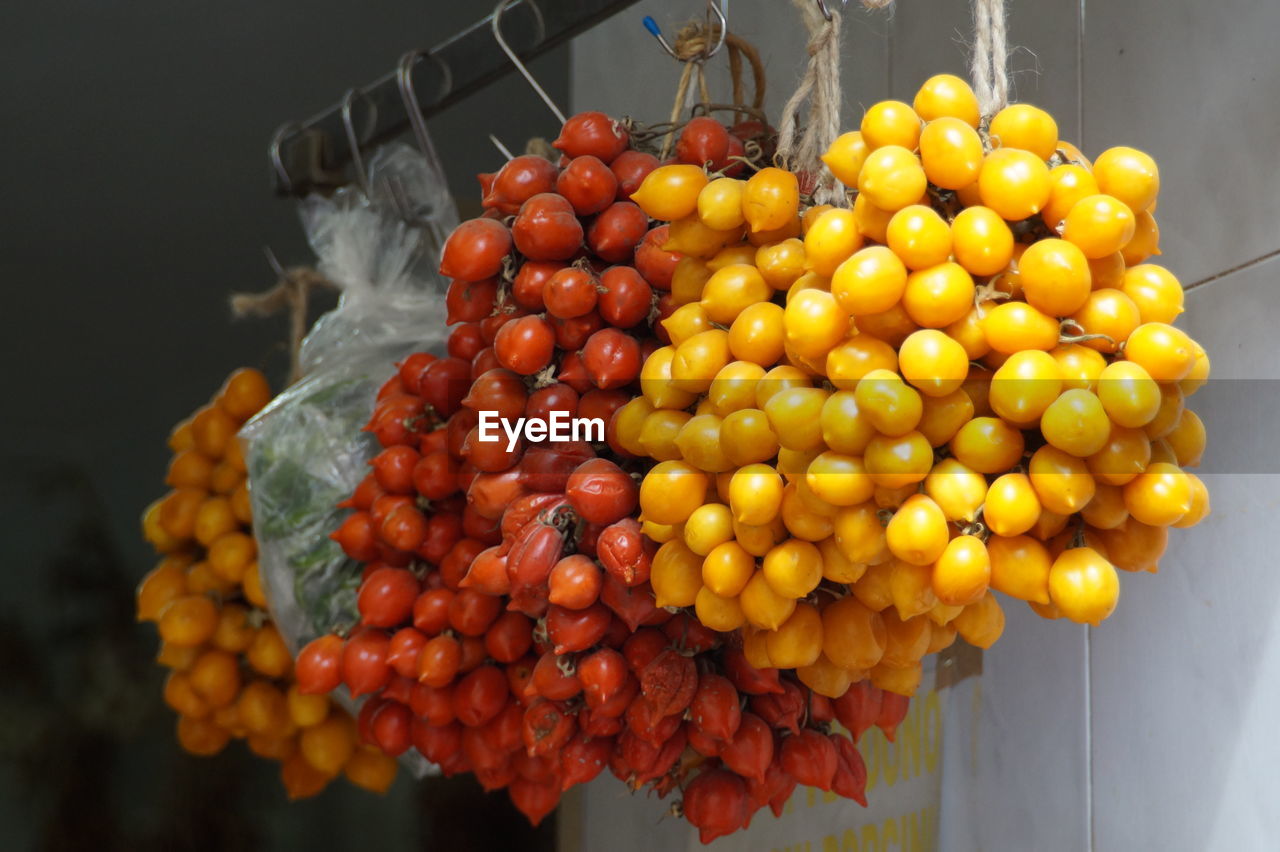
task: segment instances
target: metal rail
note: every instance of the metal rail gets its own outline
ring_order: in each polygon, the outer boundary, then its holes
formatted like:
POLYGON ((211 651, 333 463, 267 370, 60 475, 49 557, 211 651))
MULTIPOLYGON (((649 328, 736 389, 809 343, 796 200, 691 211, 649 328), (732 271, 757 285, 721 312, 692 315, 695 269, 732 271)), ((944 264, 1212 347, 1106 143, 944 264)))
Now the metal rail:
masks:
MULTIPOLYGON (((515 68, 493 37, 492 13, 428 50, 405 55, 410 86, 403 86, 398 68, 363 86, 352 90, 332 106, 302 122, 285 124, 276 131, 270 147, 274 191, 280 196, 303 195, 312 190, 334 187, 346 183, 345 168, 352 160, 353 146, 374 146, 394 138, 414 125, 405 91, 413 92, 422 117, 429 117, 462 100, 515 68)), ((635 0, 514 0, 503 10, 500 23, 505 40, 522 60, 527 61, 555 47, 633 4, 635 0)))

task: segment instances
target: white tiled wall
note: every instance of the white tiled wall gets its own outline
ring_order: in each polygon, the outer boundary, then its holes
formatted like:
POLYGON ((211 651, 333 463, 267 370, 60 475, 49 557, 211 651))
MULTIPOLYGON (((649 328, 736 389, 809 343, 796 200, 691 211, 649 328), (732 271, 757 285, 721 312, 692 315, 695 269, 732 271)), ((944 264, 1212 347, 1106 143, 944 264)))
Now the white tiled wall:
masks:
MULTIPOLYGON (((1280 574, 1276 566, 1276 515, 1280 508, 1280 458, 1271 440, 1280 417, 1279 351, 1280 287, 1280 249, 1280 50, 1280 2, 1269 0, 1009 0, 1009 42, 1016 95, 1055 113, 1064 139, 1082 141, 1087 155, 1120 143, 1143 148, 1162 165, 1159 213, 1165 262, 1191 289, 1182 323, 1213 358, 1214 380, 1192 402, 1209 429, 1210 445, 1202 469, 1213 495, 1214 515, 1194 531, 1174 531, 1160 575, 1124 576, 1121 608, 1101 627, 1090 631, 1041 620, 1011 605, 1006 636, 986 657, 974 730, 948 734, 974 738, 978 757, 944 792, 941 847, 948 850, 1247 850, 1280 848, 1280 747, 1274 725, 1280 714, 1280 574)), ((965 0, 901 0, 891 12, 865 12, 853 0, 845 19, 845 125, 854 127, 862 106, 887 96, 906 99, 929 74, 967 69, 971 25, 965 0)), ((644 1, 574 42, 571 105, 665 121, 679 71, 640 26, 642 15, 654 15, 669 35, 702 4, 644 1)), ((796 11, 785 0, 732 0, 731 28, 759 45, 771 79, 767 108, 775 116, 804 62, 804 38, 796 11)), ((652 838, 657 849, 671 830, 666 824, 652 838)))

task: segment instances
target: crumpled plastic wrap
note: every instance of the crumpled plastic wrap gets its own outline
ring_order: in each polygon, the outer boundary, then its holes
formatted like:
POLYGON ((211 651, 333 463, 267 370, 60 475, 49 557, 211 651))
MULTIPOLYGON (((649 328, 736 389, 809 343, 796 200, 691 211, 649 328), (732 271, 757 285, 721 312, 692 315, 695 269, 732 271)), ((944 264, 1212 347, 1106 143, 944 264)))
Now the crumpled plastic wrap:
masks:
POLYGON ((370 418, 377 389, 391 374, 393 362, 414 351, 444 351, 444 280, 436 271, 443 242, 458 220, 441 168, 407 146, 384 147, 369 160, 369 196, 351 187, 329 197, 311 196, 301 204, 301 217, 320 272, 342 290, 338 306, 317 320, 300 347, 302 377, 249 422, 240 433, 247 463, 260 568, 274 620, 292 652, 323 632, 352 627, 357 621, 355 602, 361 568, 328 537, 349 511, 335 506, 348 497, 368 470, 367 463, 378 450, 375 438, 360 429, 370 418))

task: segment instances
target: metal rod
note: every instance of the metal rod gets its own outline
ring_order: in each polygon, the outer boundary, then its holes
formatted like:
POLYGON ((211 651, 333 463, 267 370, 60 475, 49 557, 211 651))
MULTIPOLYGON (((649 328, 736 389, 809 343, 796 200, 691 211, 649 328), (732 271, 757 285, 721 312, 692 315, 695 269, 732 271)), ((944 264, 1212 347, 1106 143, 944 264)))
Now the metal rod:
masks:
MULTIPOLYGON (((410 67, 393 70, 357 89, 372 118, 358 141, 367 149, 393 139, 412 125, 402 92, 404 75, 433 76, 432 84, 420 81, 417 88, 422 119, 437 114, 513 70, 514 66, 492 37, 492 13, 426 51, 417 53, 410 67)), ((352 150, 343 120, 343 104, 341 100, 302 122, 283 124, 273 137, 270 152, 274 193, 281 195, 303 195, 316 188, 331 188, 344 182, 340 174, 352 159, 352 150)), ((513 0, 502 12, 503 33, 512 51, 526 62, 634 4, 636 0, 552 0, 535 10, 527 0, 513 0)))

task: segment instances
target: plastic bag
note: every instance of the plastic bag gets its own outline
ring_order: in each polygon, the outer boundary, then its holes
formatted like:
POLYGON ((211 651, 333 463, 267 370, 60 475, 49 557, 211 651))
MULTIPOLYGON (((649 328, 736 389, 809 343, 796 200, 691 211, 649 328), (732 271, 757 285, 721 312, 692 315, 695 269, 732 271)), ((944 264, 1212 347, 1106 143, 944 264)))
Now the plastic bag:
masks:
POLYGON ((313 195, 301 204, 301 218, 320 271, 342 290, 339 305, 316 321, 301 347, 302 379, 286 390, 242 429, 261 572, 273 617, 292 652, 328 630, 351 628, 358 620, 355 603, 361 568, 328 537, 348 512, 335 506, 349 496, 367 471, 378 444, 362 427, 369 420, 378 387, 390 377, 393 362, 414 351, 443 351, 445 335, 443 316, 446 282, 436 271, 443 241, 458 219, 440 167, 404 145, 383 148, 369 160, 369 198, 357 189, 344 189, 327 198, 313 195))

